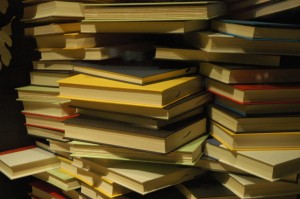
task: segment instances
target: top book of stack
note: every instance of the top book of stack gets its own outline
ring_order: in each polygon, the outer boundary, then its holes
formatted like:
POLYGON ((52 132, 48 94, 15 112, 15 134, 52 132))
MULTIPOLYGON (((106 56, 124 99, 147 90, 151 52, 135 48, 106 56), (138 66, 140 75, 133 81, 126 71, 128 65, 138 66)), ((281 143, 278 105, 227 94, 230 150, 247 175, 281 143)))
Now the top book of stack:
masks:
POLYGON ((200 2, 160 2, 126 3, 100 4, 84 4, 83 8, 85 20, 117 21, 170 21, 193 20, 205 20, 213 18, 224 15, 226 12, 226 7, 224 3, 219 1, 202 1, 200 2))

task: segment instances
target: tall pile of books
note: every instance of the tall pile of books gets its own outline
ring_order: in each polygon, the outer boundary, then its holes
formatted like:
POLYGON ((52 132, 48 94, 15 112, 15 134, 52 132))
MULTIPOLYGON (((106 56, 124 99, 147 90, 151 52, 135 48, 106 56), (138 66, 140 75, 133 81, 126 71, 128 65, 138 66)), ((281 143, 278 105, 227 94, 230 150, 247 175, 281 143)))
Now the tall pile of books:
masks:
POLYGON ((160 1, 120 3, 116 1, 87 0, 79 3, 74 1, 45 1, 25 0, 24 21, 27 25, 24 35, 34 38, 40 57, 33 61, 34 70, 31 74, 31 85, 18 89, 19 99, 23 102, 28 134, 37 137, 36 146, 29 146, 0 154, 0 170, 12 179, 32 175, 38 179, 31 184, 31 198, 209 198, 213 197, 246 198, 270 197, 293 198, 300 193, 297 174, 300 167, 299 129, 300 93, 299 69, 296 65, 299 61, 300 50, 299 29, 298 25, 220 19, 226 12, 226 4, 221 1, 160 1))

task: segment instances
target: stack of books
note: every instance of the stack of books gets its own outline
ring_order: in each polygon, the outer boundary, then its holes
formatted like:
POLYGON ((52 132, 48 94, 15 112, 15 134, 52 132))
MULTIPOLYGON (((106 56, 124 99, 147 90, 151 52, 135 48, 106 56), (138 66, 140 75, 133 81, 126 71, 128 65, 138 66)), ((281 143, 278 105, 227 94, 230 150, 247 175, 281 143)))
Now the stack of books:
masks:
MULTIPOLYGON (((208 139, 204 150, 206 155, 244 171, 252 177, 230 173, 214 173, 214 177, 241 198, 292 195, 299 193, 297 181, 297 176, 300 157, 299 138, 300 121, 298 105, 300 101, 299 90, 299 79, 295 76, 300 70, 290 62, 290 66, 286 65, 276 66, 259 66, 223 63, 201 63, 199 72, 206 77, 206 89, 214 94, 214 100, 209 109, 210 127, 210 133, 214 139, 208 139), (256 186, 260 187, 260 191, 249 188, 256 186), (282 190, 275 187, 286 187, 282 190), (242 192, 240 187, 244 187, 242 192), (263 185, 267 187, 262 189, 263 185)), ((289 51, 290 47, 286 48, 285 46, 300 45, 296 32, 300 30, 292 25, 234 20, 220 20, 212 22, 212 29, 216 32, 198 32, 188 36, 187 41, 207 52, 237 53, 251 53, 277 55, 287 55, 295 57, 300 55, 299 47, 293 52, 289 51)))
MULTIPOLYGON (((31 85, 16 89, 23 104, 28 134, 44 139, 33 146, 0 154, 0 170, 12 179, 32 175, 38 180, 31 185, 31 198, 182 198, 296 198, 300 191, 298 175, 300 163, 300 115, 300 104, 299 57, 299 25, 221 19, 227 12, 227 5, 221 1, 134 1, 127 2, 91 0, 73 1, 48 1, 24 0, 25 7, 23 20, 26 24, 25 36, 34 38, 40 57, 32 62, 34 69, 31 73, 31 85)), ((239 3, 254 3, 249 1, 227 0, 230 11, 239 3)), ((267 5, 267 1, 256 2, 257 6, 267 5)))
MULTIPOLYGON (((147 43, 162 35, 174 35, 182 37, 184 33, 207 28, 208 20, 223 15, 226 11, 224 2, 186 2, 116 3, 110 4, 67 1, 25 1, 23 20, 25 27, 25 36, 34 39, 39 58, 33 61, 33 70, 30 74, 32 84, 25 87, 17 88, 19 99, 23 102, 28 134, 45 139, 37 142, 38 149, 54 156, 55 166, 45 161, 36 161, 23 157, 29 162, 33 162, 38 166, 49 167, 49 169, 35 170, 31 172, 17 166, 20 170, 12 169, 10 176, 17 172, 23 173, 12 178, 33 175, 41 181, 32 184, 31 198, 61 197, 74 197, 109 198, 121 196, 138 198, 144 195, 160 195, 158 190, 166 188, 178 191, 173 185, 183 182, 203 174, 204 170, 198 167, 194 167, 203 154, 203 144, 207 137, 207 123, 204 105, 211 101, 211 94, 203 89, 203 79, 198 73, 198 67, 193 63, 152 60, 154 46, 147 43), (101 16, 94 16, 102 9, 111 12, 106 20, 101 16), (124 12, 124 16, 113 16, 114 11, 124 12), (138 15, 147 11, 147 15, 138 15), (157 16, 149 18, 143 16, 157 16), (44 181, 48 185, 42 185, 44 181)), ((2 161, 7 168, 23 163, 8 163, 4 157, 2 161)), ((162 194, 170 194, 169 191, 162 190, 162 194)))

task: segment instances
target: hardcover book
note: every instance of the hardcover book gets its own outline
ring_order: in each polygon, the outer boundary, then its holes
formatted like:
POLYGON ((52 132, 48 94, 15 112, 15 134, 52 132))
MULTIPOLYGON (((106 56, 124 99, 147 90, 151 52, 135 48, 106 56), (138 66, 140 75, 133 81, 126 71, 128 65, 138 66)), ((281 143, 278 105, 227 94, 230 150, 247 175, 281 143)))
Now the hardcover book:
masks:
POLYGON ((98 77, 97 77, 80 74, 72 77, 63 79, 59 81, 60 97, 68 99, 81 100, 92 100, 102 102, 120 103, 138 105, 145 105, 159 107, 169 104, 189 95, 193 94, 201 90, 201 77, 195 76, 183 77, 159 82, 143 86, 130 84, 98 77))
POLYGON ((0 168, 1 172, 7 176, 8 178, 13 179, 19 178, 32 175, 38 173, 57 168, 60 166, 60 162, 54 154, 39 148, 35 146, 29 146, 27 147, 19 148, 7 151, 1 152, 0 155, 0 168))

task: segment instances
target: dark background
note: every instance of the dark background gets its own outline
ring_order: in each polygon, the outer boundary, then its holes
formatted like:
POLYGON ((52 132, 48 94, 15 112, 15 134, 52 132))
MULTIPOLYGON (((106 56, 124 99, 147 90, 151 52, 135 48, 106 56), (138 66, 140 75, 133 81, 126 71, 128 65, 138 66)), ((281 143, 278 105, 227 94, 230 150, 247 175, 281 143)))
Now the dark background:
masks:
MULTIPOLYGON (((8 24, 12 19, 12 36, 13 44, 9 49, 12 55, 12 59, 10 65, 6 67, 3 66, 0 72, 0 152, 33 144, 32 138, 28 136, 24 123, 25 119, 21 113, 23 103, 16 101, 17 95, 15 88, 27 85, 30 83, 30 79, 29 72, 32 66, 31 61, 32 44, 23 37, 23 27, 19 20, 22 15, 22 6, 20 1, 10 0, 8 9, 5 15, 0 14, 0 28, 8 24)), ((32 179, 31 177, 14 180, 12 181, 0 172, 0 199, 22 199, 27 198, 27 195, 30 190, 30 186, 28 184, 32 179)))

